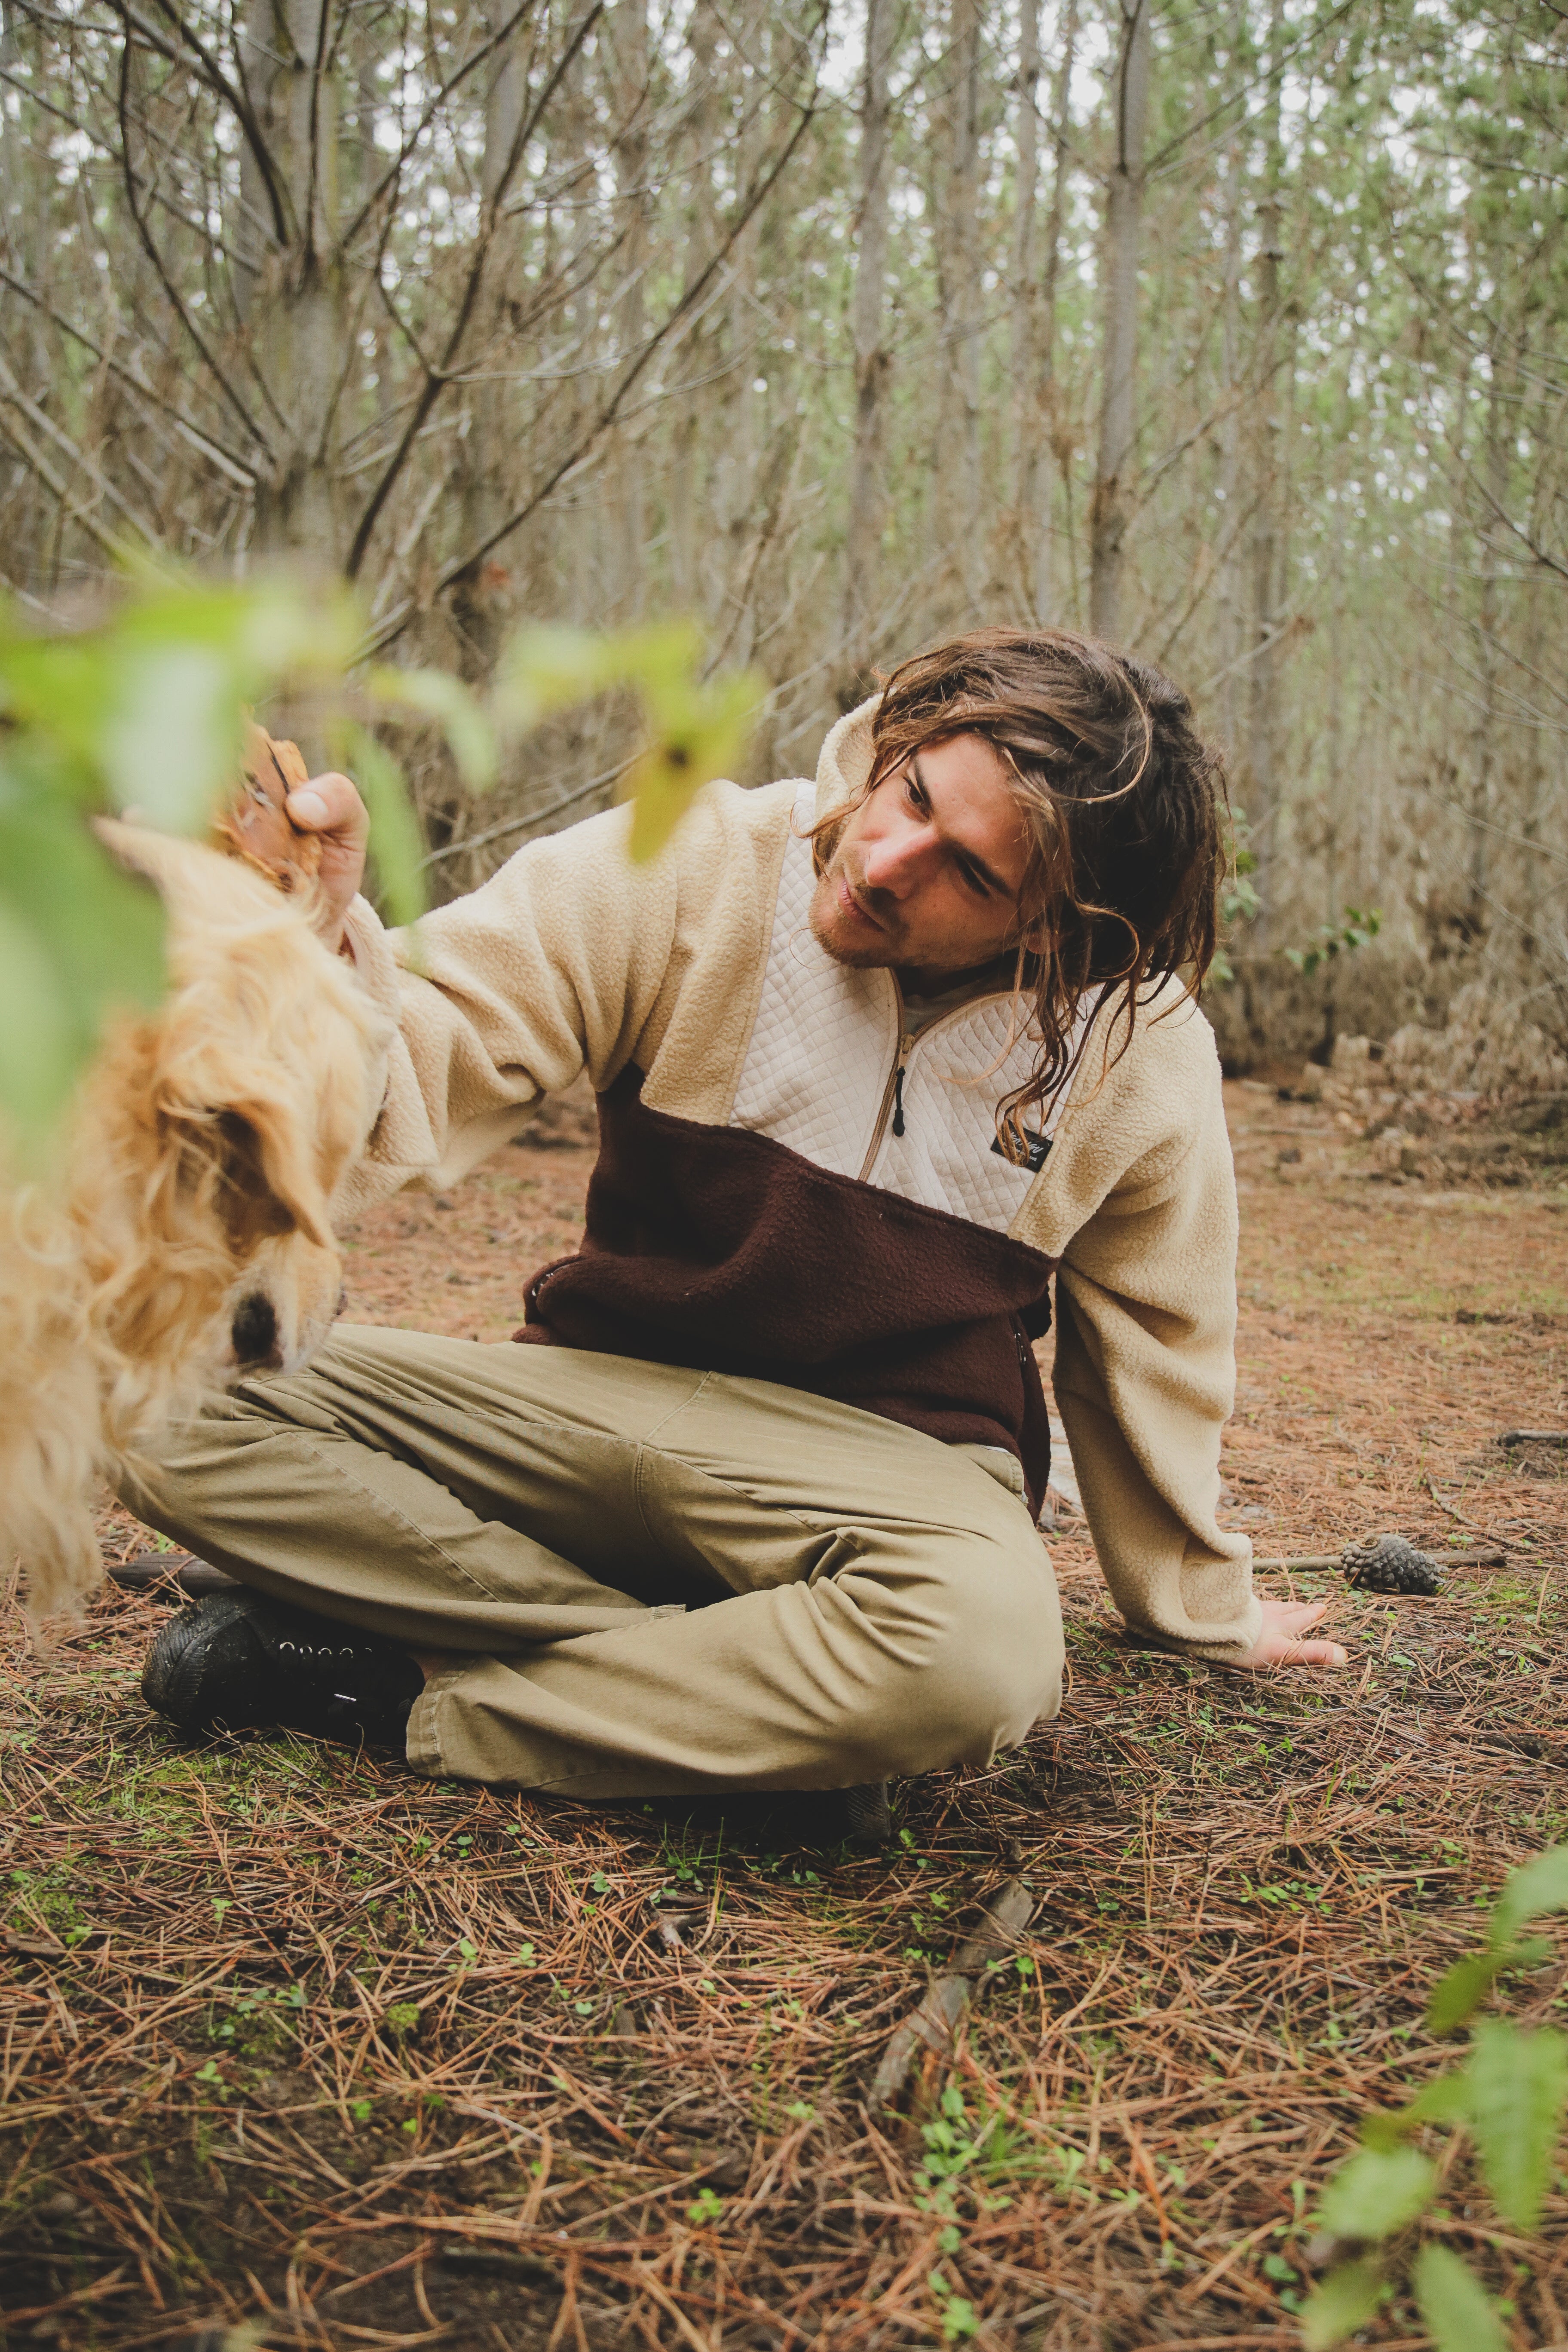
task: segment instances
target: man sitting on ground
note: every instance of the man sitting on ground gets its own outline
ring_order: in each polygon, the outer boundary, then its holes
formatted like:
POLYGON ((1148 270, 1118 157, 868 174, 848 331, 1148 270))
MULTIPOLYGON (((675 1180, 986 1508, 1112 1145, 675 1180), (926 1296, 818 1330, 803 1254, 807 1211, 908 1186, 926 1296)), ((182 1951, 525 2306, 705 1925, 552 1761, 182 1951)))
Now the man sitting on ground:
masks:
POLYGON ((483 887, 398 936, 358 897, 367 817, 349 780, 329 775, 293 793, 290 816, 323 836, 324 922, 396 1021, 385 1098, 349 1211, 406 1184, 449 1185, 587 1070, 602 1121, 582 1249, 533 1276, 518 1346, 346 1325, 304 1373, 249 1378, 124 1494, 136 1512, 245 1584, 183 1613, 155 1643, 142 1682, 150 1704, 189 1730, 271 1724, 402 1745, 418 1772, 597 1799, 760 1790, 847 1790, 865 1821, 887 1776, 989 1759, 1057 1709, 1064 1648, 1054 1578, 1036 1526, 1049 1466, 1049 1424, 1032 1348, 1056 1310, 1055 1390, 1102 1571, 1132 1633, 1174 1653, 1246 1666, 1344 1661, 1336 1644, 1301 1637, 1322 1612, 1254 1593, 1247 1538, 1217 1526, 1220 1429, 1233 1407, 1237 1204, 1213 1036, 1191 998, 1212 956, 1223 849, 1221 768, 1176 688, 1150 665, 1065 632, 982 631, 913 659, 827 736, 815 783, 710 787, 651 866, 629 863, 624 810, 529 844, 483 887))

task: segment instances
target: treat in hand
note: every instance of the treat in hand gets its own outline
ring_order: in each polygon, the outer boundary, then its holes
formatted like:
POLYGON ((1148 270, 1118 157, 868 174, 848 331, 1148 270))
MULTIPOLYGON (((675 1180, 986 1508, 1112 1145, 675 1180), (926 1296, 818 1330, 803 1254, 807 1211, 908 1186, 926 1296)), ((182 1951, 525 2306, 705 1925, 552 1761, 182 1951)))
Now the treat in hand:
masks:
POLYGON ((234 802, 216 818, 214 828, 217 845, 244 858, 286 893, 298 890, 315 878, 321 863, 321 841, 317 835, 296 828, 286 812, 286 796, 308 781, 307 764, 293 742, 272 739, 263 729, 247 719, 243 757, 243 783, 234 802))

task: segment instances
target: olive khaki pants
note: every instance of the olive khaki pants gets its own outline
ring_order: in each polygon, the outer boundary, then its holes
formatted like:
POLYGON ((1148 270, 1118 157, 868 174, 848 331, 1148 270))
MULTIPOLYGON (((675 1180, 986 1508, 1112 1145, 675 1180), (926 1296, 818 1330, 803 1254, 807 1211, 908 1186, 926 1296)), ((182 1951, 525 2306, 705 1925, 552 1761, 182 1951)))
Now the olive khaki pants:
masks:
POLYGON ((450 1660, 426 1685, 409 1722, 408 1759, 419 1772, 591 1798, 840 1786, 991 1757, 1058 1707, 1063 1642, 1054 1579, 1012 1457, 995 1449, 948 1445, 881 1417, 782 1386, 544 1346, 470 1342, 347 1325, 306 1372, 249 1382, 177 1433, 156 1467, 121 1490, 141 1517, 263 1593, 450 1660))

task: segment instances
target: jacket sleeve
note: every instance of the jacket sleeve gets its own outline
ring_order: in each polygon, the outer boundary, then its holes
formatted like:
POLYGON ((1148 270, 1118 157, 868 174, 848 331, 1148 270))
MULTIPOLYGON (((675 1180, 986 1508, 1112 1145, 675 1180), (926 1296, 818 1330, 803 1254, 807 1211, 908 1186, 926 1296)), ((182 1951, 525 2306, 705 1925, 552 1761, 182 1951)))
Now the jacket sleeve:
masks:
POLYGON ((1131 1629, 1161 1645, 1233 1661, 1253 1645, 1261 1624, 1247 1537, 1217 1527, 1221 1432, 1234 1407, 1237 1216, 1234 1173, 1212 1034, 1194 1007, 1183 1006, 1160 1019, 1142 1012, 1133 1046, 1091 1087, 1081 1071, 1049 1169, 1057 1275, 1056 1391, 1097 1553, 1113 1598, 1131 1629))
POLYGON ((658 1000, 675 938, 679 880, 670 853, 645 866, 633 866, 626 850, 630 812, 620 808, 528 845, 481 887, 426 917, 413 930, 387 932, 365 900, 356 899, 348 918, 348 942, 363 982, 395 1024, 384 1103, 366 1152, 333 1206, 349 1215, 413 1181, 436 1190, 451 1183, 523 1126, 541 1096, 563 1089, 585 1069, 597 1091, 609 1085, 631 1057, 658 1000))

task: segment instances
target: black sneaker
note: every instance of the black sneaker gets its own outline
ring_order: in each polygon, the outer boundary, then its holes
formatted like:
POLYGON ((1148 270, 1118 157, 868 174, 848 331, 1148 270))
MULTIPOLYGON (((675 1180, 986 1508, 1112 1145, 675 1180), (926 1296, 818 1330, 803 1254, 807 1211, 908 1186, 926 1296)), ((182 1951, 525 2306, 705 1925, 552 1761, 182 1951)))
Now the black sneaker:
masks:
POLYGON ((845 1843, 863 1850, 879 1850, 890 1844, 895 1834, 886 1780, 878 1783, 856 1785, 829 1794, 829 1804, 835 1800, 842 1811, 843 1826, 839 1833, 845 1843))
POLYGON ((389 1642, 243 1591, 214 1596, 179 1612, 155 1640, 143 1670, 141 1691, 150 1706, 189 1733, 279 1727, 356 1744, 404 1747, 407 1717, 424 1680, 414 1659, 389 1642))

